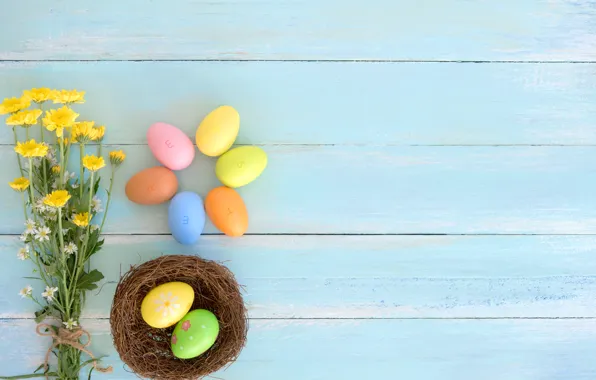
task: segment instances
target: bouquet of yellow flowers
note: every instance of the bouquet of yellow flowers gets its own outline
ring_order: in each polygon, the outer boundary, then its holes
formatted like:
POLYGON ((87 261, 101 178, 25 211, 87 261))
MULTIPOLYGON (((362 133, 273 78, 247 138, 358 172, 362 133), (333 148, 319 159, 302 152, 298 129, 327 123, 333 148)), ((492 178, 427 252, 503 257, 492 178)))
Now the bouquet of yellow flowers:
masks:
POLYGON ((18 253, 18 259, 31 261, 34 266, 34 278, 45 288, 35 294, 32 286, 26 285, 19 294, 40 306, 34 317, 38 324, 48 317, 59 320, 59 325, 41 324, 37 327, 38 334, 53 337, 53 343, 48 350, 45 361, 34 374, 10 378, 50 377, 60 379, 78 379, 80 370, 89 364, 92 370, 107 372, 112 368, 103 368, 87 349, 89 334, 79 326, 86 292, 97 288, 104 275, 90 267, 90 258, 100 250, 104 241, 100 238, 110 203, 115 172, 125 159, 123 151, 113 151, 109 153, 111 172, 105 211, 98 195, 100 180, 99 171, 107 166, 101 154, 105 128, 90 121, 78 121, 79 114, 71 108, 77 103, 84 103, 85 92, 74 90, 53 90, 41 88, 25 91, 21 97, 5 99, 0 105, 0 115, 8 115, 5 122, 13 131, 19 174, 9 185, 22 196, 25 229, 20 238, 23 244, 18 253), (52 350, 58 359, 55 369, 49 368, 48 359, 52 350), (79 159, 69 163, 69 157, 78 144, 79 159), (60 105, 56 110, 46 106, 49 102, 60 105), (81 356, 83 352, 91 356, 84 361, 81 356), (72 173, 68 168, 76 168, 72 173))

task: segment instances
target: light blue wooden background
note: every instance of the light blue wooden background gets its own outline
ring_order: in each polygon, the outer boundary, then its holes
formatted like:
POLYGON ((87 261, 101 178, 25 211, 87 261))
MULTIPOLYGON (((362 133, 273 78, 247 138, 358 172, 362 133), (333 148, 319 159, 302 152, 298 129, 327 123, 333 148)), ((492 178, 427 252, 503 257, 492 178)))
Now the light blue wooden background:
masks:
MULTIPOLYGON (((251 320, 248 344, 237 363, 216 376, 231 380, 397 379, 446 380, 596 379, 596 180, 596 2, 585 0, 392 0, 210 1, 202 0, 52 1, 23 0, 5 5, 0 26, 0 97, 12 96, 31 86, 74 87, 88 90, 88 103, 79 108, 83 116, 108 125, 107 143, 125 149, 130 157, 121 171, 105 249, 93 262, 107 277, 102 292, 89 299, 83 325, 94 333, 93 352, 107 355, 116 372, 96 378, 132 379, 112 347, 107 318, 116 280, 131 265, 168 253, 187 253, 227 262, 245 288, 251 320), (143 143, 147 126, 158 120, 173 123, 191 135, 206 112, 221 104, 235 105, 243 118, 238 144, 260 144, 270 155, 270 166, 259 180, 240 190, 251 216, 250 234, 240 239, 223 238, 210 224, 203 239, 194 247, 179 246, 167 235, 166 206, 140 207, 126 201, 122 186, 133 173, 156 163, 143 143)), ((17 374, 36 369, 49 342, 34 335, 33 306, 16 296, 32 267, 15 259, 20 229, 16 195, 3 185, 0 219, 0 288, 0 374, 17 374)), ((199 155, 190 169, 177 173, 183 189, 204 194, 218 183, 213 174, 214 161, 199 155)), ((0 175, 5 183, 16 174, 8 128, 0 130, 0 175)))

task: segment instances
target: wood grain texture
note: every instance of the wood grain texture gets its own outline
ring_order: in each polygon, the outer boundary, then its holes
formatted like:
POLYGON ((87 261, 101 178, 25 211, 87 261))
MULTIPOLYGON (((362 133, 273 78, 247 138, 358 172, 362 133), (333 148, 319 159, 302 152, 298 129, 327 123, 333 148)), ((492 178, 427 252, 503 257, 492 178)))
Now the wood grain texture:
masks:
MULTIPOLYGON (((229 380, 272 380, 277 379, 300 380, 320 380, 334 378, 353 380, 368 378, 386 379, 393 376, 406 379, 485 380, 592 380, 596 375, 596 365, 594 361, 596 332, 594 320, 348 320, 344 321, 312 320, 251 320, 247 345, 237 361, 225 371, 214 374, 219 378, 229 380)), ((0 366, 2 374, 19 374, 36 369, 42 359, 48 341, 36 336, 32 321, 10 320, 0 322, 0 334, 4 339, 0 340, 0 366), (13 345, 21 340, 28 344, 13 345)), ((95 353, 108 355, 104 362, 114 365, 114 373, 107 375, 96 375, 98 379, 136 379, 119 360, 112 345, 108 323, 104 321, 83 321, 94 337, 92 349, 95 353)))
POLYGON ((172 4, 169 0, 129 1, 125 8, 120 1, 64 0, 46 4, 33 0, 24 0, 13 4, 4 11, 3 28, 19 33, 4 33, 0 39, 0 59, 36 60, 55 59, 242 59, 272 59, 277 60, 300 59, 448 60, 595 60, 594 18, 596 12, 592 1, 560 0, 505 0, 497 2, 474 0, 367 1, 349 0, 254 1, 250 0, 230 1, 184 0, 172 4))
MULTIPOLYGON (((596 234, 596 199, 593 195, 593 178, 585 173, 591 173, 596 151, 593 147, 386 147, 364 146, 266 146, 265 150, 269 156, 269 166, 255 182, 239 189, 249 211, 249 233, 362 234, 447 233, 452 234, 493 233, 522 234, 596 234)), ((143 234, 169 233, 167 222, 167 204, 144 206, 133 204, 124 196, 124 184, 134 173, 157 164, 147 146, 113 146, 125 150, 130 157, 117 174, 112 213, 106 225, 108 233, 143 234)), ((180 190, 193 191, 203 196, 219 184, 214 174, 214 159, 199 155, 188 169, 177 172, 180 190)), ((22 215, 20 196, 4 185, 0 190, 1 198, 9 200, 0 215, 0 233, 22 233, 22 226, 13 219, 15 215, 22 215)), ((15 152, 8 145, 0 148, 0 158, 13 172, 6 170, 5 178, 17 177, 15 152)), ((217 233, 208 222, 205 233, 217 233)), ((79 159, 76 151, 71 157, 71 164, 79 159)))
MULTIPOLYGON (((230 104, 237 108, 241 114, 240 144, 461 145, 545 144, 550 145, 596 145, 596 64, 490 64, 432 63, 242 62, 98 62, 56 63, 0 63, 0 97, 18 96, 24 89, 41 86, 87 89, 87 104, 77 106, 83 117, 108 126, 106 141, 121 144, 145 143, 145 132, 152 123, 163 121, 173 124, 192 136, 203 117, 220 104, 230 104)), ((1 128, 0 143, 12 142, 12 134, 8 128, 1 128)))
MULTIPOLYGON (((235 274, 245 289, 245 298, 251 318, 434 318, 595 317, 596 305, 593 295, 596 291, 596 237, 592 236, 342 236, 247 236, 237 239, 220 236, 203 236, 197 245, 190 247, 179 245, 170 236, 110 236, 100 254, 94 257, 93 266, 106 275, 100 291, 91 292, 84 314, 86 318, 108 318, 116 283, 130 267, 164 254, 197 254, 205 258, 224 262, 235 274)), ((0 318, 28 318, 36 311, 34 303, 18 298, 18 290, 31 283, 36 297, 44 290, 40 283, 23 277, 32 275, 33 264, 15 260, 20 243, 15 237, 0 237, 0 257, 4 257, 7 265, 0 266, 3 290, 0 294, 0 318)))

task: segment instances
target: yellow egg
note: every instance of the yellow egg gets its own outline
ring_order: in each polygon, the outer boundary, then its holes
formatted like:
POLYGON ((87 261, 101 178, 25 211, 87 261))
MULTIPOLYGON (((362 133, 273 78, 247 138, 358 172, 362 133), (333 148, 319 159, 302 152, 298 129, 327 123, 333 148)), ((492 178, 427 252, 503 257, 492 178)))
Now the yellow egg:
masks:
POLYGON ((158 286, 151 290, 144 298, 141 305, 141 312, 143 320, 152 327, 157 328, 164 328, 172 326, 181 320, 189 312, 194 300, 194 289, 189 285, 182 282, 170 282, 158 286))
POLYGON ((230 150, 224 154, 217 160, 216 167, 216 177, 226 186, 233 188, 241 187, 251 182, 259 176, 267 166, 267 155, 261 148, 254 146, 242 146, 230 150))
POLYGON ((214 157, 219 156, 227 151, 233 144, 238 134, 240 123, 240 118, 238 113, 232 106, 220 106, 211 112, 203 119, 196 132, 196 143, 199 150, 205 155, 214 157))

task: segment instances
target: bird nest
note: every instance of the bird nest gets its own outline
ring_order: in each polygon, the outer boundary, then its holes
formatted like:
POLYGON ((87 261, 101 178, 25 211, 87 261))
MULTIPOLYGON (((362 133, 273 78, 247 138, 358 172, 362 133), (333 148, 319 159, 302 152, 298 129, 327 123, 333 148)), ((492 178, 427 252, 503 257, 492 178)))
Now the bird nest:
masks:
POLYGON ((132 268, 121 278, 116 289, 110 316, 111 330, 115 346, 123 362, 139 376, 154 379, 195 379, 204 377, 232 363, 237 358, 245 344, 248 326, 247 313, 240 291, 240 287, 231 271, 224 266, 195 256, 177 255, 166 255, 132 268), (204 308, 214 313, 218 318, 220 329, 216 342, 208 351, 193 359, 178 359, 172 353, 170 343, 174 326, 164 329, 156 329, 145 323, 141 315, 141 303, 149 291, 159 285, 174 281, 188 283, 194 289, 195 297, 191 310, 204 308))

